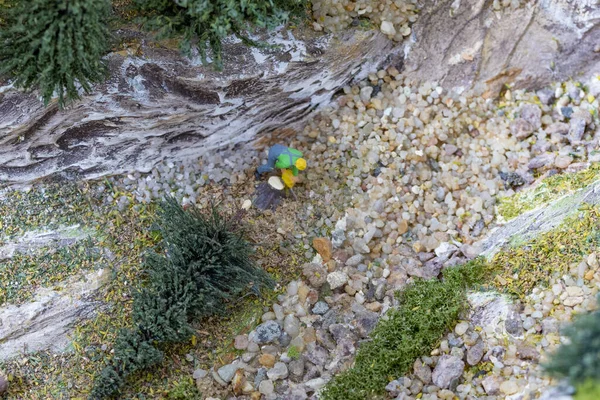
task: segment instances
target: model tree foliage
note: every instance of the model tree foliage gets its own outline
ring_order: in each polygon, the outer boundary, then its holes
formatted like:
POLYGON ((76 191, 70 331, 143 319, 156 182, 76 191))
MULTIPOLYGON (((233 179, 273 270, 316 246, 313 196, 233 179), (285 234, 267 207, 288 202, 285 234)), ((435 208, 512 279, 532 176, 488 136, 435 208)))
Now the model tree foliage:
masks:
POLYGON ((79 89, 90 93, 92 83, 104 81, 106 67, 100 58, 106 53, 110 35, 105 20, 110 12, 110 4, 108 0, 40 0, 12 1, 3 10, 3 24, 0 24, 0 74, 11 74, 15 79, 15 85, 24 89, 39 88, 46 105, 56 93, 62 106, 66 101, 79 98, 79 89))
POLYGON ((546 367, 546 371, 554 376, 566 378, 574 385, 581 388, 597 387, 600 382, 600 311, 594 312, 577 317, 573 323, 565 329, 564 334, 568 339, 567 343, 561 345, 558 349, 552 356, 546 367))
POLYGON ((220 69, 222 65, 222 40, 229 35, 235 35, 248 44, 253 45, 257 44, 243 33, 250 27, 272 28, 287 21, 290 15, 298 15, 304 12, 306 0, 135 0, 136 5, 147 18, 147 28, 158 31, 161 36, 177 35, 182 37, 181 47, 184 53, 189 53, 194 46, 198 48, 202 61, 206 64, 208 48, 212 50, 212 57, 216 67, 220 69))
MULTIPOLYGON (((9 74, 15 78, 15 86, 26 89, 38 88, 46 105, 55 94, 61 106, 70 100, 77 99, 82 90, 89 94, 92 84, 102 82, 106 76, 106 67, 101 58, 109 51, 109 30, 106 19, 111 15, 111 0, 0 0, 0 75, 9 74)), ((249 44, 257 45, 243 33, 251 27, 272 28, 287 21, 290 15, 301 15, 305 10, 306 0, 133 0, 133 6, 145 23, 145 27, 165 36, 180 37, 182 51, 190 54, 192 48, 197 48, 204 63, 208 60, 209 52, 218 70, 222 67, 222 41, 226 36, 234 34, 249 44)))
POLYGON ((188 341, 193 333, 191 322, 195 319, 225 312, 228 302, 247 290, 258 290, 264 286, 271 286, 272 282, 266 273, 255 266, 251 258, 252 248, 244 238, 239 215, 225 216, 213 208, 204 213, 195 209, 186 212, 174 199, 168 199, 162 206, 158 225, 163 239, 162 251, 150 253, 145 261, 145 270, 148 274, 148 284, 135 294, 132 319, 132 328, 120 332, 114 350, 114 356, 110 363, 97 378, 90 399, 101 399, 114 395, 125 382, 127 376, 161 362, 163 358, 163 345, 188 341))

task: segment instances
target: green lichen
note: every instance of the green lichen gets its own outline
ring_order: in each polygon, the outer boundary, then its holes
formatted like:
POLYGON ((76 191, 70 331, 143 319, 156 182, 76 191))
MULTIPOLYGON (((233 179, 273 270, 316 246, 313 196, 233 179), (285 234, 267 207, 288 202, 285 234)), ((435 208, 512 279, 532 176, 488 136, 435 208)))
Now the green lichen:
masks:
POLYGON ((594 163, 587 169, 571 174, 558 174, 547 178, 534 188, 520 192, 510 197, 500 198, 498 208, 498 214, 506 220, 510 220, 528 211, 539 207, 566 194, 571 193, 579 189, 583 188, 600 179, 600 163, 594 163))
POLYGON ((290 346, 287 352, 288 356, 293 360, 296 360, 300 357, 300 353, 299 349, 295 346, 290 346))

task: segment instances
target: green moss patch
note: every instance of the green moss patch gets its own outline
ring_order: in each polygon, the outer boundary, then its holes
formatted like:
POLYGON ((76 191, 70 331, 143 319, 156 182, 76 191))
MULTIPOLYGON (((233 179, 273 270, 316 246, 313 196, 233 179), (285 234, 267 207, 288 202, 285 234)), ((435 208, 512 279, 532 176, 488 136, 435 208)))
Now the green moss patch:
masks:
POLYGON ((397 294, 400 304, 398 308, 390 311, 385 319, 381 319, 371 336, 371 341, 365 343, 361 346, 357 355, 354 367, 333 378, 326 387, 321 398, 327 400, 359 400, 370 399, 379 394, 383 394, 386 384, 410 371, 416 358, 429 353, 439 341, 443 334, 455 324, 461 311, 465 308, 467 289, 482 282, 486 272, 486 263, 478 259, 464 265, 445 269, 443 280, 418 280, 397 294))
POLYGON ((534 209, 543 205, 562 196, 587 186, 600 178, 600 163, 594 163, 587 169, 571 174, 558 174, 547 178, 534 188, 520 192, 512 196, 499 199, 498 212, 505 220, 510 220, 522 214, 527 211, 534 209))
POLYGON ((600 242, 600 207, 585 205, 574 215, 566 218, 560 226, 533 239, 513 247, 507 248, 495 255, 489 263, 491 269, 498 272, 495 281, 497 287, 512 295, 523 297, 529 293, 533 287, 547 282, 552 275, 561 275, 569 271, 572 264, 580 262, 583 257, 596 249, 600 242))

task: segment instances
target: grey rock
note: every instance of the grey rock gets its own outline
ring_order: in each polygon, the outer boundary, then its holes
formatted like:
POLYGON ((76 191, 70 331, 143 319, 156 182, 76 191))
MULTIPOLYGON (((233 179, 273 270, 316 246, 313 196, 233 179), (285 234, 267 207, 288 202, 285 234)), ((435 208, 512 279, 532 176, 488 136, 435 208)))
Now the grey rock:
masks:
POLYGON ((569 125, 563 122, 554 122, 545 129, 546 133, 550 135, 556 134, 564 136, 568 134, 570 127, 569 125))
POLYGON ((569 106, 565 107, 561 107, 560 110, 562 115, 567 118, 570 118, 573 113, 573 108, 569 106))
POLYGON ((520 342, 517 345, 517 357, 523 360, 531 360, 537 362, 540 357, 540 353, 536 349, 536 348, 526 343, 520 342))
POLYGON ((288 333, 284 332, 283 332, 281 336, 279 337, 278 342, 280 346, 285 348, 286 347, 291 343, 292 338, 288 333))
POLYGON ((219 376, 224 382, 229 383, 233 378, 237 370, 245 367, 245 364, 240 361, 234 361, 233 363, 225 365, 218 369, 217 372, 219 376))
POLYGON ((529 161, 528 166, 529 169, 538 169, 546 167, 553 164, 555 157, 555 155, 550 153, 546 153, 535 157, 529 161))
POLYGON ((200 369, 196 369, 193 374, 193 379, 195 379, 196 380, 205 378, 208 374, 209 372, 206 370, 200 369))
POLYGON ((482 340, 478 340, 476 343, 467 350, 467 363, 472 366, 477 365, 481 360, 484 354, 485 349, 485 345, 482 340))
POLYGON ((258 387, 260 393, 261 393, 266 396, 268 396, 274 393, 274 385, 272 381, 268 380, 264 380, 262 381, 261 381, 258 387))
POLYGON ((325 386, 327 382, 328 381, 323 378, 315 378, 309 380, 305 382, 306 387, 310 390, 307 390, 311 392, 317 391, 325 386))
POLYGON ((572 144, 578 144, 582 139, 584 135, 586 127, 586 120, 580 117, 575 117, 570 120, 568 136, 569 140, 572 144))
POLYGON ((366 242, 363 238, 355 238, 352 246, 353 248, 356 252, 361 254, 370 253, 370 250, 366 242))
POLYGON ((558 333, 559 331, 559 325, 558 321, 554 318, 548 318, 543 320, 542 320, 541 324, 542 328, 542 332, 545 336, 546 335, 553 333, 558 333))
POLYGON ((547 105, 551 104, 554 100, 555 96, 555 92, 551 89, 549 88, 545 88, 537 91, 536 93, 539 99, 542 104, 547 105))
POLYGON ((526 317, 522 325, 524 330, 526 330, 526 331, 534 327, 535 325, 535 319, 534 319, 531 317, 526 317))
POLYGON ((260 384, 263 380, 267 379, 267 370, 268 369, 260 367, 262 368, 259 368, 255 376, 254 383, 254 387, 257 388, 258 388, 260 384))
POLYGON ((507 188, 513 188, 524 185, 526 183, 522 176, 519 174, 515 172, 507 172, 509 173, 500 172, 499 174, 500 178, 504 181, 506 189, 507 188))
POLYGON ((311 363, 307 363, 306 366, 306 372, 303 378, 302 379, 303 383, 319 377, 321 374, 319 369, 320 368, 315 365, 311 363))
POLYGON ((448 336, 448 343, 450 347, 462 347, 464 343, 464 340, 460 337, 458 337, 454 334, 456 333, 449 333, 448 336))
POLYGON ((277 362, 271 369, 267 371, 267 376, 270 380, 275 381, 282 379, 284 379, 288 377, 289 372, 286 364, 282 362, 277 362))
POLYGON ((320 366, 324 366, 327 361, 328 355, 328 351, 322 347, 311 342, 307 347, 304 354, 307 360, 316 365, 320 366))
POLYGON ((340 315, 335 309, 331 309, 325 313, 322 318, 321 323, 321 327, 324 329, 328 330, 330 325, 337 323, 340 319, 340 315))
POLYGON ((318 301, 314 306, 312 309, 313 314, 322 315, 323 315, 328 311, 330 307, 329 306, 326 302, 322 301, 318 301))
POLYGON ((381 301, 383 300, 387 288, 387 284, 385 280, 381 282, 380 282, 375 289, 375 291, 374 296, 376 300, 381 301))
POLYGON ((348 280, 348 275, 345 273, 341 271, 335 271, 333 272, 328 274, 327 277, 327 282, 329 283, 331 290, 334 290, 341 287, 345 285, 348 280))
POLYGON ((2 374, 0 372, 0 396, 5 394, 8 391, 9 383, 8 379, 2 374))
POLYGON ((326 348, 330 350, 331 350, 335 349, 336 345, 331 335, 328 331, 326 331, 323 329, 318 329, 316 332, 316 337, 317 343, 326 348))
POLYGON ((375 327, 377 323, 378 319, 378 314, 374 312, 366 311, 365 312, 358 314, 356 319, 354 323, 355 323, 355 327, 360 337, 366 338, 375 327))
POLYGON ((346 324, 338 323, 340 324, 333 324, 329 326, 329 330, 333 337, 336 342, 339 342, 341 339, 346 338, 352 338, 355 336, 350 329, 346 324))
POLYGON ((432 371, 430 366, 426 364, 425 364, 419 359, 417 359, 414 364, 414 373, 419 379, 421 381, 426 385, 430 383, 431 381, 432 375, 432 371))
POLYGON ((305 363, 303 357, 301 357, 297 360, 293 360, 288 364, 288 368, 291 380, 297 383, 300 381, 305 370, 305 363))
POLYGON ((399 380, 393 380, 386 385, 385 389, 390 395, 395 397, 399 395, 400 393, 404 388, 402 384, 399 380))
POLYGON ((521 107, 520 116, 522 118, 530 124, 535 131, 541 127, 541 120, 542 112, 538 105, 532 104, 525 104, 521 107))
POLYGON ((495 375, 490 375, 485 378, 481 382, 484 389, 487 395, 493 396, 499 394, 501 381, 499 377, 495 375))
POLYGON ((308 263, 303 266, 303 274, 308 280, 311 286, 315 288, 319 288, 326 282, 327 276, 328 271, 323 265, 315 263, 308 263))
POLYGON ((252 341, 258 344, 262 344, 271 343, 277 340, 281 336, 282 332, 281 326, 275 321, 271 320, 264 323, 258 326, 255 330, 250 333, 249 337, 250 341, 252 341))
POLYGON ((539 400, 571 400, 573 399, 572 395, 575 394, 575 388, 566 381, 562 381, 559 385, 552 387, 548 388, 540 395, 539 400))
POLYGON ((355 267, 359 264, 364 260, 364 256, 361 254, 357 254, 347 259, 347 260, 345 263, 346 266, 355 267))
POLYGON ((336 248, 340 248, 343 244, 346 239, 345 232, 340 229, 336 229, 332 232, 331 237, 331 242, 333 247, 336 248))
POLYGON ((299 335, 300 329, 300 321, 292 314, 287 314, 284 320, 284 330, 292 339, 299 335))
POLYGON ((451 385, 460 378, 464 370, 465 365, 463 361, 455 356, 444 355, 440 357, 432 375, 432 381, 437 386, 444 389, 450 388, 451 385))
POLYGON ((411 384, 409 390, 413 395, 418 395, 423 389, 423 382, 422 382, 418 379, 414 379, 411 384))
POLYGON ((510 123, 510 127, 511 133, 516 139, 522 140, 528 138, 533 133, 535 129, 529 122, 522 118, 518 118, 510 123))
POLYGON ((514 310, 509 313, 505 322, 505 328, 508 333, 514 336, 521 336, 523 333, 523 327, 520 314, 514 310))

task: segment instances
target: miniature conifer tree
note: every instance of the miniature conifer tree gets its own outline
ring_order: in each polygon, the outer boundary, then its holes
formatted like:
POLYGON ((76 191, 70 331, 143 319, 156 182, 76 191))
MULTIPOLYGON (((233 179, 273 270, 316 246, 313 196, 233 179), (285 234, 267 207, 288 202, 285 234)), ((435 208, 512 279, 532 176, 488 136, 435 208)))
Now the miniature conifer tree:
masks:
POLYGON ((551 375, 568 379, 572 385, 578 386, 595 382, 597 385, 600 381, 600 311, 595 311, 588 314, 581 315, 576 318, 572 324, 565 328, 563 333, 568 339, 567 343, 562 344, 552 356, 545 367, 546 371, 551 375))
POLYGON ((109 40, 109 31, 105 20, 110 12, 110 2, 106 0, 11 0, 10 6, 3 9, 3 23, 0 27, 0 74, 11 74, 15 79, 15 86, 27 89, 38 88, 45 103, 49 102, 53 95, 57 94, 61 107, 66 101, 79 98, 79 88, 86 92, 91 92, 91 84, 104 81, 106 69, 101 57, 106 53, 109 40))
POLYGON ((218 212, 213 206, 207 213, 198 210, 186 211, 173 199, 167 199, 162 205, 158 225, 163 239, 162 252, 151 252, 145 260, 145 269, 148 274, 148 284, 135 294, 132 315, 133 327, 120 332, 115 346, 113 359, 97 378, 90 399, 101 399, 114 395, 124 383, 128 375, 161 362, 163 358, 162 345, 187 341, 192 335, 192 320, 224 312, 229 300, 234 299, 244 290, 253 289, 257 291, 262 287, 272 285, 272 281, 265 272, 255 266, 251 258, 252 248, 244 238, 239 215, 227 217, 218 212))
POLYGON ((258 44, 243 33, 249 26, 271 29, 285 22, 292 16, 301 15, 305 10, 306 0, 198 0, 176 1, 154 0, 135 0, 135 4, 143 14, 147 15, 146 25, 149 29, 158 31, 159 36, 171 36, 175 34, 182 36, 181 47, 184 52, 189 54, 193 46, 196 46, 203 62, 207 63, 208 57, 207 49, 211 49, 214 64, 219 70, 222 66, 222 42, 225 37, 232 34, 243 40, 246 44, 253 45, 258 44))

